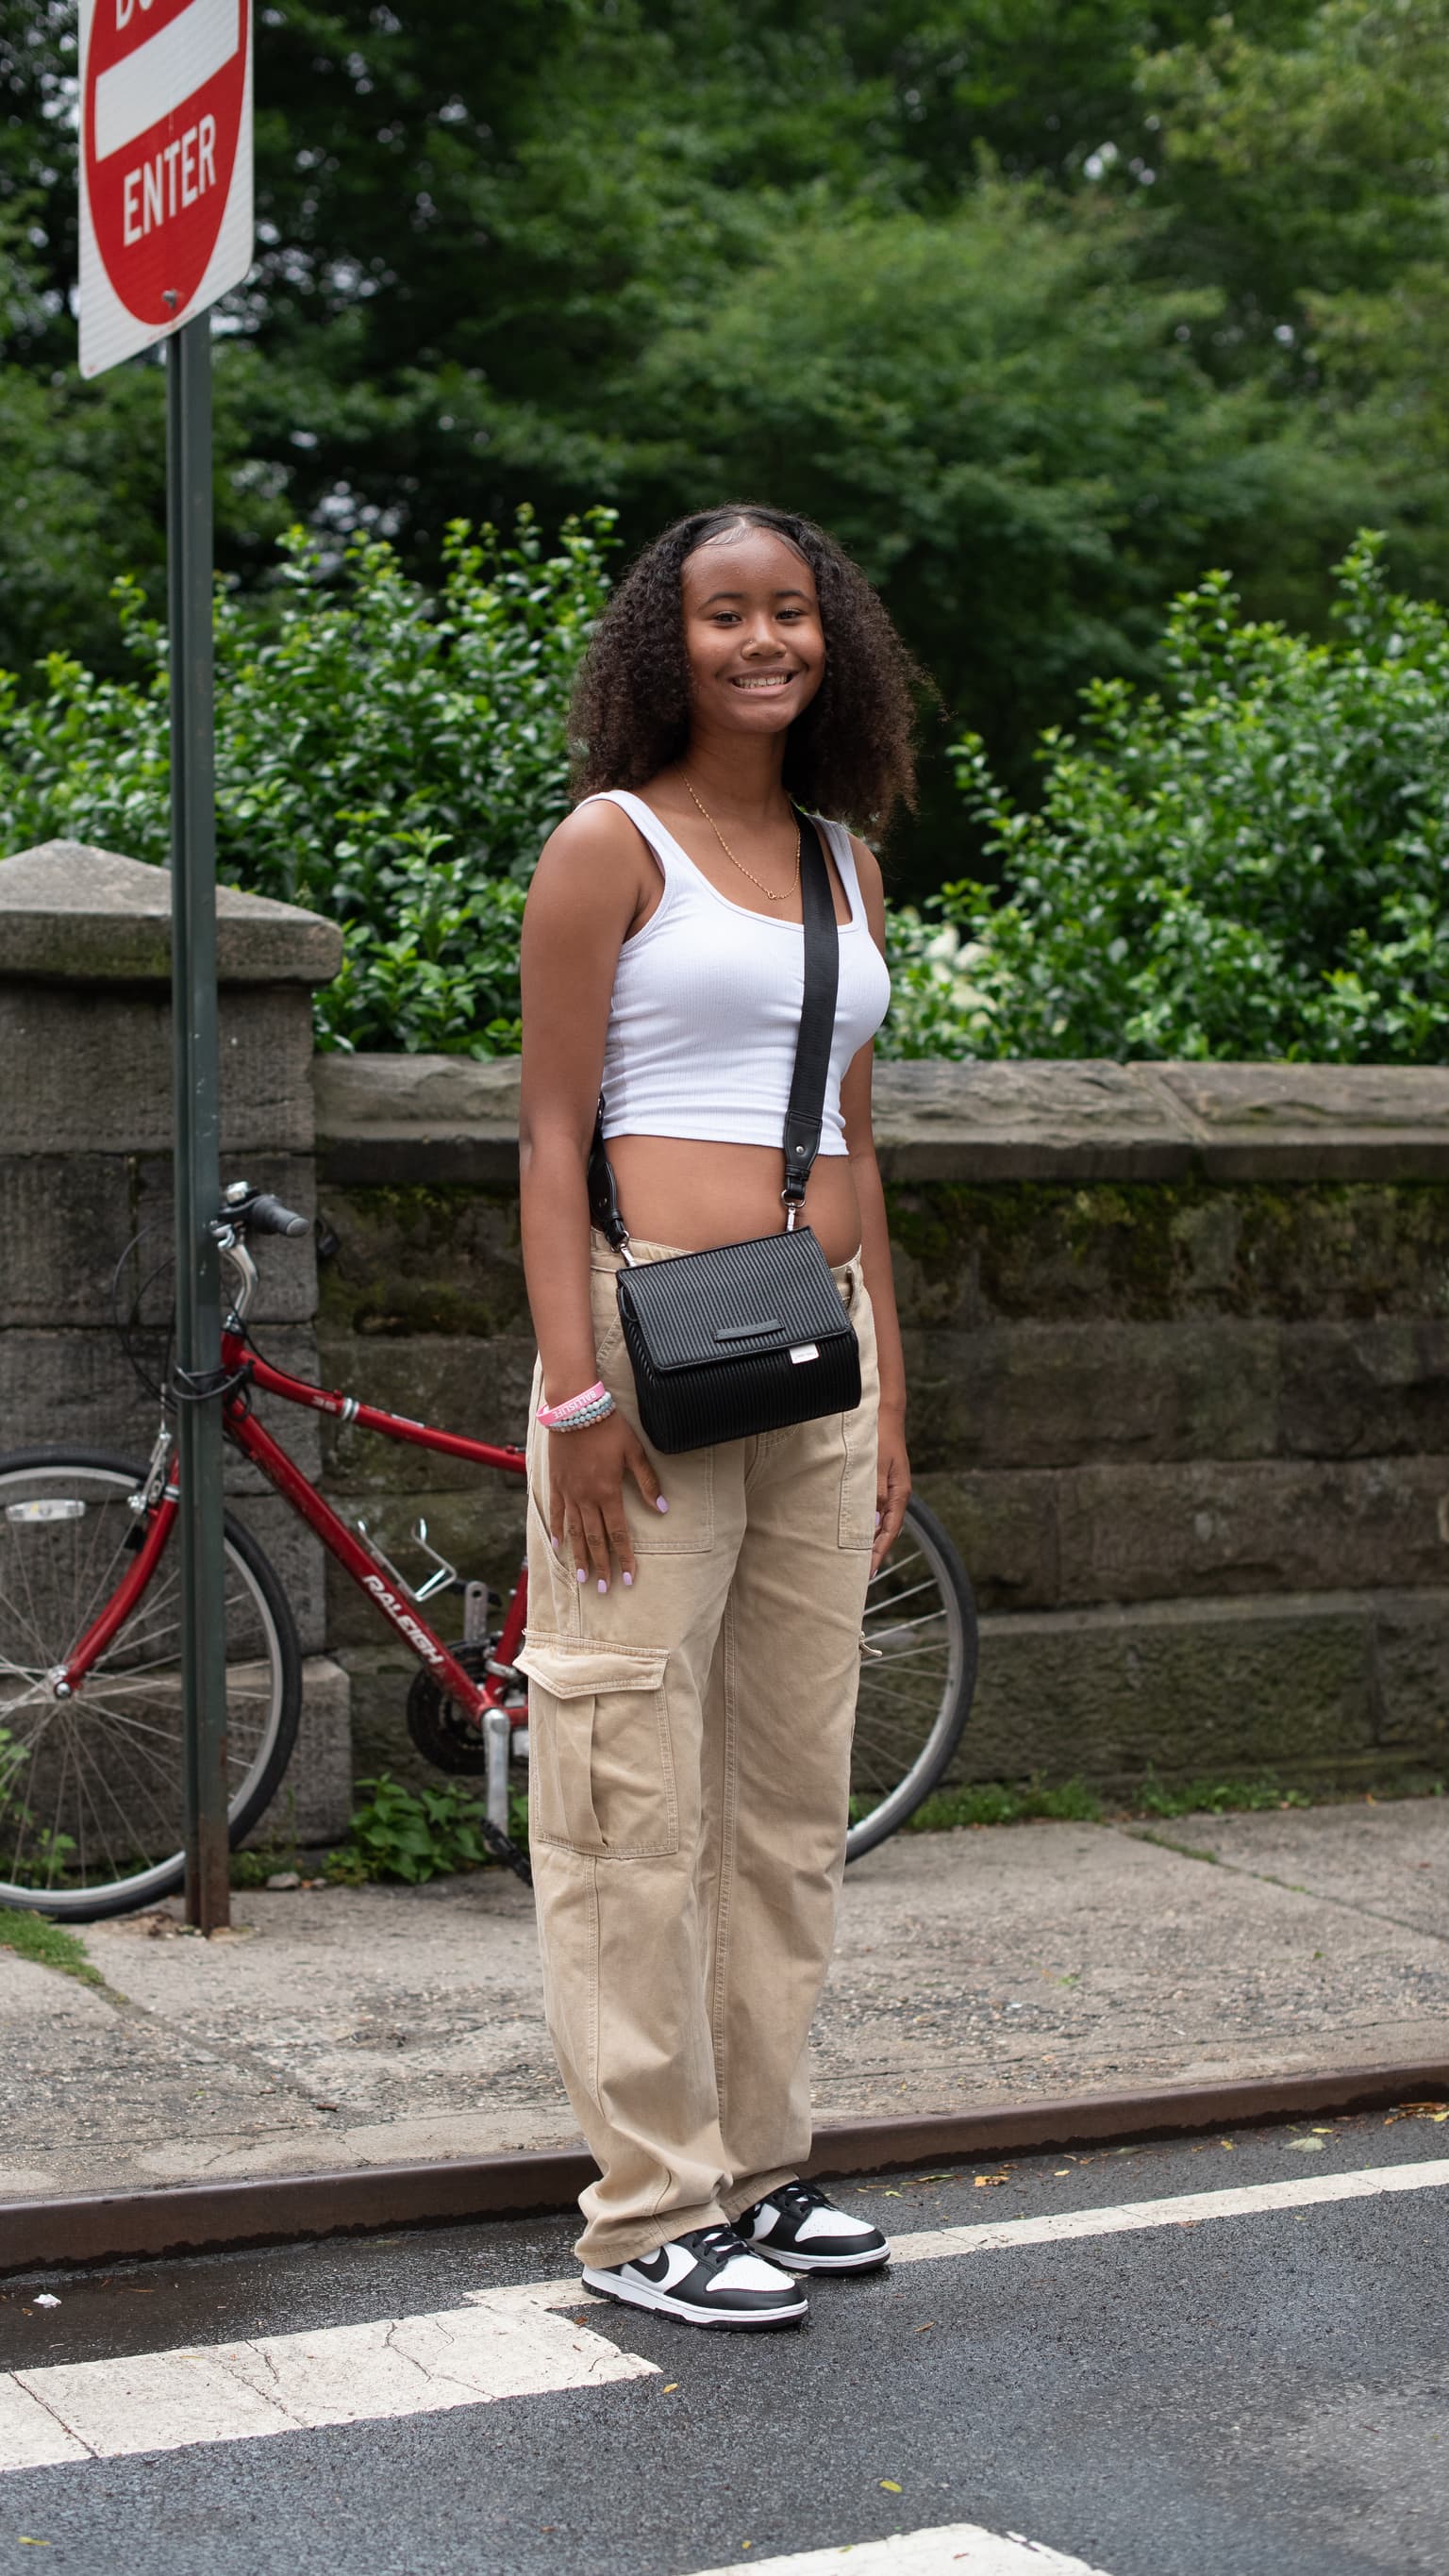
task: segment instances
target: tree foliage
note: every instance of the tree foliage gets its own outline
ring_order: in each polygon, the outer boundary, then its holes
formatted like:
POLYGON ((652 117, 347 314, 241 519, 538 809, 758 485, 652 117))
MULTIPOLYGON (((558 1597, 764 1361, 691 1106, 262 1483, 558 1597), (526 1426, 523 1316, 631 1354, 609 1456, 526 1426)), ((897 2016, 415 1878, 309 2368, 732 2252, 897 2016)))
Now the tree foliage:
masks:
MULTIPOLYGON (((1364 521, 1388 530, 1399 578, 1449 588, 1445 295, 1449 80, 1443 0, 1263 0, 1237 21, 1206 0, 776 0, 521 0, 481 13, 457 0, 274 0, 257 14, 259 265, 227 307, 217 363, 219 545, 224 569, 265 595, 280 529, 301 520, 334 562, 354 534, 391 537, 410 573, 435 581, 454 520, 508 524, 525 501, 548 527, 596 500, 616 508, 626 544, 675 511, 743 490, 826 518, 855 546, 958 717, 986 732, 1004 777, 1024 783, 1032 740, 1093 674, 1148 675, 1164 602, 1214 560, 1238 565, 1250 611, 1322 631, 1329 565, 1364 521)), ((119 672, 104 594, 117 571, 136 570, 155 604, 161 557, 161 368, 140 362, 84 387, 74 373, 73 17, 65 0, 11 0, 0 26, 0 276, 9 457, 0 467, 0 660, 22 671, 54 644, 119 672)), ((909 871, 925 885, 959 864, 961 823, 941 760, 909 871)))

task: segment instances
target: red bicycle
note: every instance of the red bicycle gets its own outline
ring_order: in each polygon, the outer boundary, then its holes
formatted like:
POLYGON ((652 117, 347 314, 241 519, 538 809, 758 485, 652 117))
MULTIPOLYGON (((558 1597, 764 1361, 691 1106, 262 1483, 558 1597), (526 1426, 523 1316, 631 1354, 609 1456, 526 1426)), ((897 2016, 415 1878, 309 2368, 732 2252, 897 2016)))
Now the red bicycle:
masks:
MULTIPOLYGON (((95 1920, 153 1902, 182 1886, 182 1723, 175 1441, 165 1418, 146 1466, 87 1449, 31 1449, 0 1457, 0 1902, 71 1920, 95 1920)), ((254 1414, 257 1392, 396 1440, 522 1478, 525 1449, 447 1432, 300 1379, 266 1360, 246 1329, 258 1282, 251 1239, 306 1233, 307 1219, 239 1182, 228 1189, 215 1228, 230 1300, 222 1337, 225 1435, 315 1532, 419 1661, 406 1712, 412 1740, 435 1767, 482 1778, 486 1805, 479 1827, 497 1858, 528 1880, 528 1856, 508 1832, 511 1776, 527 1777, 527 1685, 516 1664, 527 1617, 527 1560, 506 1603, 429 1548, 424 1522, 412 1534, 433 1562, 426 1580, 410 1585, 360 1522, 350 1528, 254 1414), (423 1604, 445 1590, 464 1595, 464 1637, 445 1643, 421 1614, 423 1604)), ((970 1585, 944 1529, 914 1498, 898 1541, 872 1582, 865 1616, 848 1857, 874 1846, 910 1814, 946 1770, 970 1711, 978 1637, 970 1585)), ((234 1847, 257 1823, 279 1790, 297 1739, 303 1660, 286 1588, 249 1531, 228 1512, 224 1529, 229 1822, 234 1847)))

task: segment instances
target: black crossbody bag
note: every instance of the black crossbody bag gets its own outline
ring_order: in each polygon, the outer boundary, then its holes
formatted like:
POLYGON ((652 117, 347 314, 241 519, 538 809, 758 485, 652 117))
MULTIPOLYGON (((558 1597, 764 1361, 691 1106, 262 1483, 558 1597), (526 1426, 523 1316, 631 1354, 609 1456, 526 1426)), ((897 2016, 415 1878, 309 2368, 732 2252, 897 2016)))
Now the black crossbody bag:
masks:
POLYGON ((624 1260, 616 1285, 643 1431, 655 1447, 666 1454, 758 1434, 856 1407, 862 1394, 858 1343, 833 1275, 810 1228, 795 1223, 819 1146, 834 1026, 839 969, 839 939, 828 873, 816 825, 800 813, 804 970, 802 1010, 783 1141, 785 1228, 778 1234, 644 1263, 634 1263, 603 1138, 604 1101, 601 1095, 588 1171, 591 1218, 624 1260))

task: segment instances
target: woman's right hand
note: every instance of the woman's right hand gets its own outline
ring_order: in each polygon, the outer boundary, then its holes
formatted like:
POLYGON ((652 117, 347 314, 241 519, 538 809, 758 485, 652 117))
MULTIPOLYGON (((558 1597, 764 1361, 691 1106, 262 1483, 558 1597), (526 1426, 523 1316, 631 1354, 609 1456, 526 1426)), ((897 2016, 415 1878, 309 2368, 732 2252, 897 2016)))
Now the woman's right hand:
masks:
POLYGON ((594 1579, 600 1592, 608 1591, 612 1551, 626 1587, 635 1580, 636 1563, 623 1500, 624 1474, 631 1474, 647 1505, 664 1513, 668 1507, 641 1440, 618 1410, 582 1431, 549 1431, 549 1514, 551 1539, 557 1553, 572 1552, 580 1583, 594 1579))

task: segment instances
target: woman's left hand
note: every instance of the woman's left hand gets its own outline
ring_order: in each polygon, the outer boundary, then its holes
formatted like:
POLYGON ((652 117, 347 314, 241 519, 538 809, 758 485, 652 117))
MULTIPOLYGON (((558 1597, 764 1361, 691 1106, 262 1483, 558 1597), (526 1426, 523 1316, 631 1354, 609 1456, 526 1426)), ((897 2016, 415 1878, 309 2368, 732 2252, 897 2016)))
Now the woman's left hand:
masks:
POLYGON ((904 1415, 882 1410, 879 1423, 876 1510, 877 1526, 870 1569, 874 1575, 900 1532, 911 1489, 911 1478, 904 1433, 904 1415))

